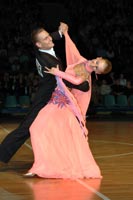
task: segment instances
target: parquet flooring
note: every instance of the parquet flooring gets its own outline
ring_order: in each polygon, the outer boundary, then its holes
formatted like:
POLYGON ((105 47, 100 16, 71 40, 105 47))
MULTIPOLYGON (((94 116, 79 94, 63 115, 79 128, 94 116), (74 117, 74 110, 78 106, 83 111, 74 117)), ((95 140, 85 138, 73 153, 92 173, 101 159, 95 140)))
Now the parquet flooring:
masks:
MULTIPOLYGON (((102 200, 133 200, 133 121, 104 121, 93 121, 87 122, 87 126, 89 130, 89 143, 94 156, 102 172, 103 177, 101 180, 97 179, 68 180, 54 179, 44 179, 36 177, 32 178, 24 178, 23 175, 29 169, 33 162, 33 157, 31 144, 30 139, 21 147, 8 164, 0 170, 0 200, 102 200)), ((11 122, 12 121, 5 120, 0 123, 0 141, 12 130, 16 128, 19 122, 15 121, 11 122)))

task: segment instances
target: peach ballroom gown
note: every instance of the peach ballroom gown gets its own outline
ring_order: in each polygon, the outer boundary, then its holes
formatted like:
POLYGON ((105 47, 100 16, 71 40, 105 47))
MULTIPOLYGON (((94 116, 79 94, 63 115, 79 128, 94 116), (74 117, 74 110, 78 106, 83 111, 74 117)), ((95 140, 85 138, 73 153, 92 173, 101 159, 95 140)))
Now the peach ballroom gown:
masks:
POLYGON ((32 125, 30 126, 31 139, 34 155, 34 163, 32 167, 29 171, 36 174, 41 177, 46 178, 68 178, 72 179, 79 178, 101 178, 100 170, 94 159, 88 144, 87 137, 87 130, 85 126, 84 120, 81 113, 75 98, 71 93, 65 86, 61 79, 57 79, 58 85, 49 102, 39 113, 32 125))
MULTIPOLYGON (((88 131, 85 124, 85 119, 83 113, 82 107, 78 105, 78 101, 65 85, 60 77, 64 78, 74 84, 77 78, 70 74, 66 74, 63 72, 61 72, 57 74, 56 78, 57 82, 57 87, 54 92, 49 102, 38 114, 36 118, 30 128, 31 140, 34 156, 34 163, 29 172, 33 173, 43 178, 61 178, 65 179, 88 178, 102 178, 101 173, 99 168, 93 156, 89 147, 88 140, 86 136, 88 135, 88 131)), ((88 98, 91 96, 87 94, 88 98)), ((76 83, 79 84, 79 82, 76 83)))

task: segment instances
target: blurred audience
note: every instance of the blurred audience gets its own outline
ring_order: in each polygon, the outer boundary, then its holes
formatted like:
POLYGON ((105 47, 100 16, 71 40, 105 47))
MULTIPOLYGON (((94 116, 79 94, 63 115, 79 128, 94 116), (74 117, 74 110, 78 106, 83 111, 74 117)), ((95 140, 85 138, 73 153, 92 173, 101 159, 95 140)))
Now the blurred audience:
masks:
MULTIPOLYGON (((109 59, 112 63, 113 68, 111 73, 107 76, 93 81, 92 90, 92 105, 99 105, 103 96, 107 94, 119 95, 120 94, 126 94, 128 98, 133 92, 133 69, 132 65, 133 57, 130 57, 133 45, 133 22, 132 7, 129 1, 123 0, 119 1, 115 0, 109 1, 110 0, 88 1, 83 1, 77 0, 76 5, 74 0, 61 2, 56 0, 56 3, 62 3, 69 12, 72 26, 71 29, 71 34, 77 45, 82 55, 89 59, 101 56, 109 59)), ((31 99, 31 104, 34 97, 34 95, 38 87, 38 74, 37 76, 32 44, 31 43, 30 34, 33 27, 40 24, 44 24, 45 20, 41 16, 41 12, 45 3, 41 0, 36 1, 34 0, 19 0, 21 1, 13 0, 14 1, 9 0, 5 1, 2 1, 0 9, 0 22, 1 26, 0 41, 0 104, 2 104, 7 95, 15 95, 18 99, 20 95, 29 95, 31 99)), ((50 0, 45 4, 55 3, 55 2, 50 0)), ((62 55, 64 52, 61 52, 62 55)))

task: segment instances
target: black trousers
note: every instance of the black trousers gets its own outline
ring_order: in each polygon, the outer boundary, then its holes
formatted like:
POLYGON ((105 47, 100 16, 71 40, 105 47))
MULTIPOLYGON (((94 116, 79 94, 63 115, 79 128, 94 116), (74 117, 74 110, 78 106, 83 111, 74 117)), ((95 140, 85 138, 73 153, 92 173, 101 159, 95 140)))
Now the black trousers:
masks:
POLYGON ((23 121, 21 123, 18 128, 13 131, 7 135, 0 145, 0 161, 7 163, 17 151, 24 143, 30 136, 29 129, 32 123, 36 117, 39 111, 45 106, 44 102, 36 105, 32 105, 32 108, 31 106, 30 110, 23 121))

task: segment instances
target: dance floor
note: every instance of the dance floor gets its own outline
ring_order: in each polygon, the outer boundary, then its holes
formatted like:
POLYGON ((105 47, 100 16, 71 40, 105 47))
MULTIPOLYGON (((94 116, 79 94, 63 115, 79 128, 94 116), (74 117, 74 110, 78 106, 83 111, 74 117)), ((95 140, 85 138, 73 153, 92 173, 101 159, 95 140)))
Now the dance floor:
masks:
MULTIPOLYGON (((37 177, 31 178, 26 178, 22 175, 27 172, 33 162, 33 156, 31 144, 29 139, 18 151, 7 165, 0 169, 0 200, 103 200, 133 200, 133 120, 118 121, 120 120, 91 120, 90 122, 88 118, 87 122, 87 126, 89 131, 89 144, 94 155, 95 159, 100 167, 103 177, 101 180, 97 179, 79 179, 73 180, 51 179, 45 179, 37 177)), ((18 126, 19 122, 18 118, 10 120, 12 119, 1 120, 0 127, 0 143, 6 135, 12 130, 18 126)))

